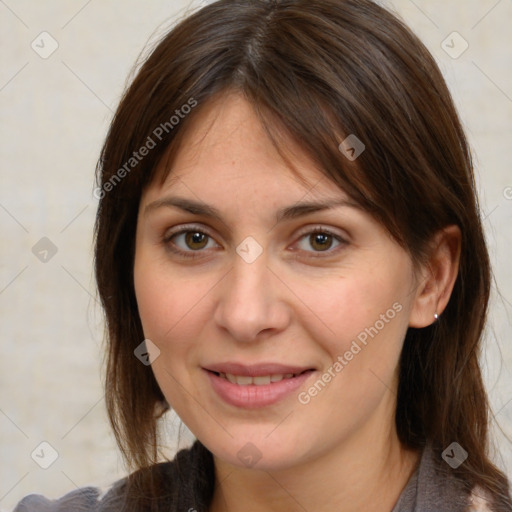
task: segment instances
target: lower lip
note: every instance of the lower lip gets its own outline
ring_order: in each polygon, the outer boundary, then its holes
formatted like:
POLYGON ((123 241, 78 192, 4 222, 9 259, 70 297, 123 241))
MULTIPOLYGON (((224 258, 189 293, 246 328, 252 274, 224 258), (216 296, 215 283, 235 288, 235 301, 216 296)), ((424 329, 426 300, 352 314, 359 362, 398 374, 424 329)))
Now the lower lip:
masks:
POLYGON ((232 383, 226 379, 215 374, 215 373, 205 370, 216 393, 226 402, 231 405, 238 407, 251 409, 265 407, 276 403, 282 400, 298 390, 303 384, 314 372, 310 371, 305 372, 297 376, 266 385, 249 385, 243 386, 232 383))

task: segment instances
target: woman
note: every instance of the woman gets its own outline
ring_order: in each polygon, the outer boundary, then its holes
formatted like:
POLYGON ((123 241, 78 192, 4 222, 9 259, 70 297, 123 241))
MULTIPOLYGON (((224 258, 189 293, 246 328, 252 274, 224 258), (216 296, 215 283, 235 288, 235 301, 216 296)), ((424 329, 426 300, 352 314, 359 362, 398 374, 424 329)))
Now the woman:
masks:
POLYGON ((478 360, 489 295, 489 261, 479 214, 469 149, 446 85, 430 53, 400 21, 370 0, 219 0, 181 22, 158 45, 141 68, 118 108, 100 158, 96 236, 96 277, 107 320, 109 348, 106 393, 109 414, 120 448, 133 473, 100 499, 95 489, 81 489, 54 503, 28 496, 15 510, 76 510, 303 511, 512 511, 507 480, 488 458, 488 404, 478 360), (171 406, 198 439, 190 450, 181 450, 171 462, 159 463, 158 420, 171 406))

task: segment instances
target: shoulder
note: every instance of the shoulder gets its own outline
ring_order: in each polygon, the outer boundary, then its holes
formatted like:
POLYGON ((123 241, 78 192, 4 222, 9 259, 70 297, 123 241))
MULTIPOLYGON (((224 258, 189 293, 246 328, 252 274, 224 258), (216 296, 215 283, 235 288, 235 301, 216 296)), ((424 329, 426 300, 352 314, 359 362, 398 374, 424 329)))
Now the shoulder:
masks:
POLYGON ((458 478, 441 456, 441 450, 434 448, 433 444, 429 442, 425 446, 417 468, 402 493, 395 507, 392 512, 408 512, 412 511, 425 512, 434 510, 438 511, 463 512, 493 512, 492 497, 482 488, 478 486, 471 488, 465 482, 458 478))
POLYGON ((469 498, 469 506, 466 512, 492 512, 490 496, 485 492, 486 491, 477 485, 472 491, 469 498))
POLYGON ((76 512, 95 511, 98 507, 100 492, 97 488, 87 487, 72 492, 57 500, 50 500, 40 495, 30 495, 24 498, 15 508, 13 512, 65 512, 63 511, 76 512))
MULTIPOLYGON (((127 495, 127 483, 132 479, 138 475, 138 472, 128 477, 120 480, 110 487, 106 492, 102 493, 99 488, 89 487, 80 488, 71 492, 56 500, 51 500, 41 495, 32 494, 26 497, 15 507, 14 512, 116 512, 125 510, 127 495)), ((152 475, 161 475, 171 463, 159 464, 151 468, 152 475)))
POLYGON ((102 494, 98 488, 90 487, 80 488, 71 492, 56 500, 50 500, 43 496, 34 494, 26 497, 15 507, 14 512, 114 512, 122 510, 125 502, 125 498, 126 478, 115 483, 106 493, 102 494))
MULTIPOLYGON (((128 477, 117 482, 103 494, 98 488, 90 487, 80 488, 71 492, 56 500, 51 500, 41 495, 34 494, 27 496, 20 501, 13 512, 115 512, 123 510, 126 502, 127 494, 126 492, 127 488, 128 477)), ((158 469, 163 465, 158 465, 158 469)), ((157 469, 156 465, 153 469, 157 469)))
POLYGON ((50 500, 40 495, 28 495, 15 507, 14 512, 118 512, 129 509, 142 510, 146 508, 146 498, 150 501, 156 496, 161 504, 167 509, 183 501, 190 503, 198 494, 208 497, 212 490, 213 462, 209 453, 197 440, 192 447, 180 450, 172 461, 162 463, 140 470, 117 482, 103 494, 98 488, 86 487, 75 490, 56 500, 50 500), (136 503, 130 499, 130 489, 134 490, 141 502, 136 503), (146 485, 151 485, 151 490, 148 494, 146 485))

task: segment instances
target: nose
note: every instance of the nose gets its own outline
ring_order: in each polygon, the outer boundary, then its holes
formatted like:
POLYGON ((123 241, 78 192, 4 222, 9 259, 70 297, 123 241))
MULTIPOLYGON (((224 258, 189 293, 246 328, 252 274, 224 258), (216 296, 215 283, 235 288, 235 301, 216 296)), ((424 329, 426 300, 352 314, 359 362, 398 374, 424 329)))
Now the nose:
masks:
POLYGON ((285 299, 286 288, 268 267, 266 258, 262 256, 252 263, 248 263, 237 255, 232 269, 221 282, 217 290, 218 296, 214 317, 216 324, 222 329, 227 330, 235 341, 246 342, 256 341, 285 330, 291 320, 291 311, 285 299))

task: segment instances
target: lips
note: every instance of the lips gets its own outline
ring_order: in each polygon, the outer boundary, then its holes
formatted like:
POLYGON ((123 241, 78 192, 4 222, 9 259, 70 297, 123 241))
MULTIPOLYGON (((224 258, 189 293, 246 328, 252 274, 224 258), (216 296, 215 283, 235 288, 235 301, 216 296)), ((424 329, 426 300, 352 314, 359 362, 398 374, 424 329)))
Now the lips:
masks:
POLYGON ((295 377, 300 374, 294 374, 290 373, 286 374, 275 374, 260 376, 253 376, 238 375, 227 373, 220 373, 219 376, 225 379, 234 384, 243 386, 250 385, 267 385, 271 383, 279 382, 284 379, 289 379, 295 377))
POLYGON ((236 407, 247 408, 256 408, 268 406, 277 403, 299 389, 308 378, 314 373, 315 369, 304 366, 293 366, 270 363, 266 363, 254 365, 243 365, 236 363, 222 363, 209 365, 203 369, 207 375, 214 391, 225 402, 236 407))
POLYGON ((245 376, 256 377, 270 375, 297 375, 309 370, 315 369, 307 366, 296 366, 284 365, 276 363, 263 363, 252 365, 247 365, 231 362, 225 362, 227 363, 212 364, 205 367, 206 370, 220 374, 228 374, 240 376, 245 376))

